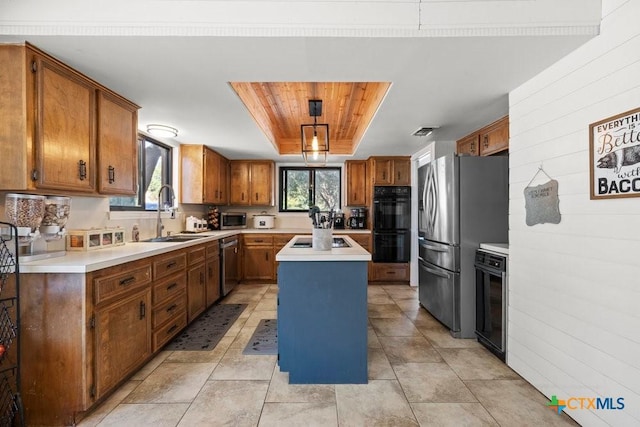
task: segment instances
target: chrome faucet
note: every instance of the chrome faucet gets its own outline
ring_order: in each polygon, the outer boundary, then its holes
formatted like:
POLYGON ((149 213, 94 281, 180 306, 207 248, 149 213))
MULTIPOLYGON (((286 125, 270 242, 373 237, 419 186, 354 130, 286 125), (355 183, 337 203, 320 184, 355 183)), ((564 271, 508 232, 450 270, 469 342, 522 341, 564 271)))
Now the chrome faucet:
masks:
POLYGON ((166 188, 170 191, 171 203, 172 208, 175 197, 174 191, 171 186, 165 184, 161 186, 158 192, 157 222, 156 226, 156 230, 157 234, 156 237, 162 237, 162 231, 164 227, 161 220, 161 200, 162 190, 166 188))

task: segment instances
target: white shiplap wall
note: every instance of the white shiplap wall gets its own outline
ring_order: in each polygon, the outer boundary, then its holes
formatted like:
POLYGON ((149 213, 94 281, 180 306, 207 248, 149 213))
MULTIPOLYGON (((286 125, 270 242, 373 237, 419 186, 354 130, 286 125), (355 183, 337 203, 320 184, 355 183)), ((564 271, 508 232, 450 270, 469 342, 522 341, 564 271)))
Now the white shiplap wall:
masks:
MULTIPOLYGON (((593 200, 589 199, 589 124, 640 106, 640 0, 604 0, 601 34, 511 93, 510 100, 510 277, 508 358, 510 366, 547 396, 557 395, 560 400, 572 397, 624 397, 625 410, 568 410, 568 414, 583 425, 608 425, 623 426, 640 425, 640 198, 593 200), (541 165, 546 173, 559 182, 561 223, 526 226, 523 191, 541 165)), ((543 174, 538 174, 533 185, 547 181, 543 174)))

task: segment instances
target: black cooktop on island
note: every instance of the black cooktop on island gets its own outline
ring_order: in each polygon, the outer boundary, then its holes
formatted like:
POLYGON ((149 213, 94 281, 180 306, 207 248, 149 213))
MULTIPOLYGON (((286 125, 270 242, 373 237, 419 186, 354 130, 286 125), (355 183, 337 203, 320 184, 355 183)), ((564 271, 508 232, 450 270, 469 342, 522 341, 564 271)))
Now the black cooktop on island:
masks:
MULTIPOLYGON (((296 240, 291 247, 294 248, 312 248, 312 238, 303 237, 296 240)), ((332 248, 341 248, 350 247, 350 244, 346 242, 344 238, 338 237, 333 237, 332 248)))

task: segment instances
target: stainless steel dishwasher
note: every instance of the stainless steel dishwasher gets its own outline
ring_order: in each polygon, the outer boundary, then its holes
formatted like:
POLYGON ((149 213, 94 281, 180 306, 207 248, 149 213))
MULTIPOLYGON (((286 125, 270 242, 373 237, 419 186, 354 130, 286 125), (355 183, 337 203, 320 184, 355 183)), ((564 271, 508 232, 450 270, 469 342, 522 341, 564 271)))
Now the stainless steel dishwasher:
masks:
POLYGON ((222 296, 226 296, 239 281, 239 267, 238 263, 239 255, 239 243, 237 235, 220 239, 221 267, 221 278, 222 296))

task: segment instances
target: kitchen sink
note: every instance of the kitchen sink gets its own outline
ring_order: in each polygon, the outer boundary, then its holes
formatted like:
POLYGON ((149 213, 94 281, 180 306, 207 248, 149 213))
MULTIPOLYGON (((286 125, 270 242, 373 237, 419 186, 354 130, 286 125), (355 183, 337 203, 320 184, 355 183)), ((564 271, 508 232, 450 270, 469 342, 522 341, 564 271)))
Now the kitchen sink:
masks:
POLYGON ((141 240, 141 242, 186 242, 206 237, 208 236, 165 236, 163 237, 157 237, 144 240, 141 240))
MULTIPOLYGON (((292 248, 312 248, 312 238, 302 237, 304 238, 299 238, 293 243, 292 248)), ((339 248, 350 247, 350 245, 344 238, 338 237, 333 237, 332 248, 339 248)))

